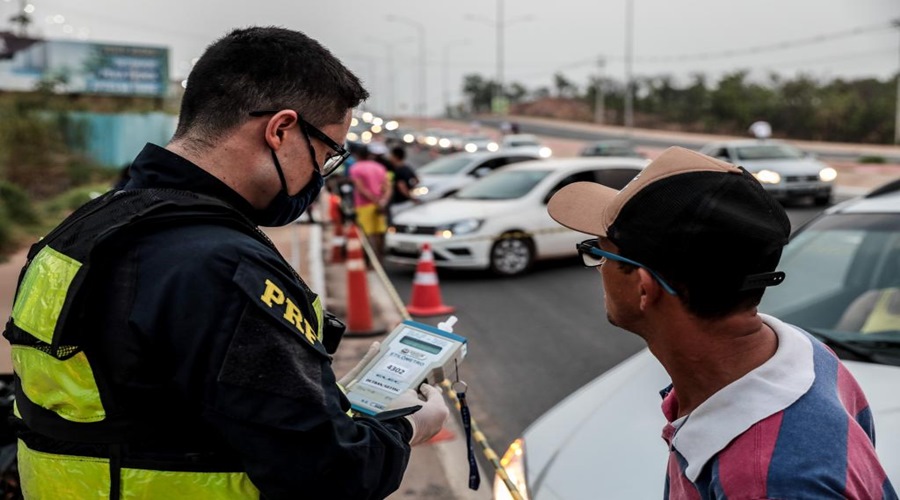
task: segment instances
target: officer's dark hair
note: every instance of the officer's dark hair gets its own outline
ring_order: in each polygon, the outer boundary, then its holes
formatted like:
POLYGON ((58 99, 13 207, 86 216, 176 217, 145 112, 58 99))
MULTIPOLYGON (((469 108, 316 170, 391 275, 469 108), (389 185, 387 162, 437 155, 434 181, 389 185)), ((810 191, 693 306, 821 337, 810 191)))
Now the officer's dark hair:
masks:
POLYGON ((402 161, 405 160, 406 156, 406 151, 403 147, 397 146, 391 149, 391 155, 398 160, 402 161))
POLYGON ((174 138, 187 140, 197 146, 212 146, 212 141, 248 120, 250 111, 294 109, 307 121, 317 127, 342 122, 348 110, 360 104, 368 95, 358 78, 318 42, 300 32, 276 27, 252 27, 235 30, 210 45, 194 66, 189 76, 182 101, 179 122, 174 138))

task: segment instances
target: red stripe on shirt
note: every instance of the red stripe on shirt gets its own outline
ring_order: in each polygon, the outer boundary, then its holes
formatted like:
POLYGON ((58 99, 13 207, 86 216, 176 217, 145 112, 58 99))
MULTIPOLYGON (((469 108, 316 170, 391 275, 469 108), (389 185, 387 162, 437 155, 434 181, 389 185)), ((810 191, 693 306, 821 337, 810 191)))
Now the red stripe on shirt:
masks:
POLYGON ((769 466, 776 444, 783 417, 783 412, 779 412, 759 422, 742 434, 726 447, 718 456, 718 469, 719 481, 726 497, 757 498, 767 498, 767 482, 769 466))

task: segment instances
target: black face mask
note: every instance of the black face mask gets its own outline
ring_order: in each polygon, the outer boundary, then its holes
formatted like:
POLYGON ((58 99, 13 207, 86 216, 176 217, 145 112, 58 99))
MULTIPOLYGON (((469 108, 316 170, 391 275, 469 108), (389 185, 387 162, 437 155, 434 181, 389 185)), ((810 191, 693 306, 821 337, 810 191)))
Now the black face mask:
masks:
POLYGON ((306 209, 314 202, 324 185, 324 178, 317 167, 313 170, 312 177, 308 184, 298 193, 292 196, 288 195, 286 183, 280 163, 274 150, 270 147, 273 161, 281 182, 282 187, 267 207, 256 211, 251 218, 257 225, 270 227, 283 226, 288 224, 299 218, 306 209))

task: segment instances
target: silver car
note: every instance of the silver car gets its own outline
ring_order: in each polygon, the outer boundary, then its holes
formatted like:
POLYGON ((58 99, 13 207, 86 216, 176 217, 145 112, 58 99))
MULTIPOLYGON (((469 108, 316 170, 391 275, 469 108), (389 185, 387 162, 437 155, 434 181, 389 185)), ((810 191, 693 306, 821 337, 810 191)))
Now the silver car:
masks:
POLYGON ((754 175, 771 194, 780 200, 787 201, 811 197, 816 205, 823 206, 831 202, 833 184, 837 174, 835 170, 808 154, 787 143, 773 140, 740 140, 736 141, 710 143, 699 150, 702 153, 741 166, 754 175))

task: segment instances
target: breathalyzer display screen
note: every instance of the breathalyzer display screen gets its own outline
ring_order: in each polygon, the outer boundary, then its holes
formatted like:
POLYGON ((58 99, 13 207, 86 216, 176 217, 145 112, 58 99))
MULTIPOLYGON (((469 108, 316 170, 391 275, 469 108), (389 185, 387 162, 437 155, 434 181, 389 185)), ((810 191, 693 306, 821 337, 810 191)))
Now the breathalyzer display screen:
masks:
POLYGON ((400 338, 399 342, 423 351, 427 352, 431 354, 439 354, 442 349, 441 347, 428 343, 418 339, 407 336, 404 336, 400 338))

